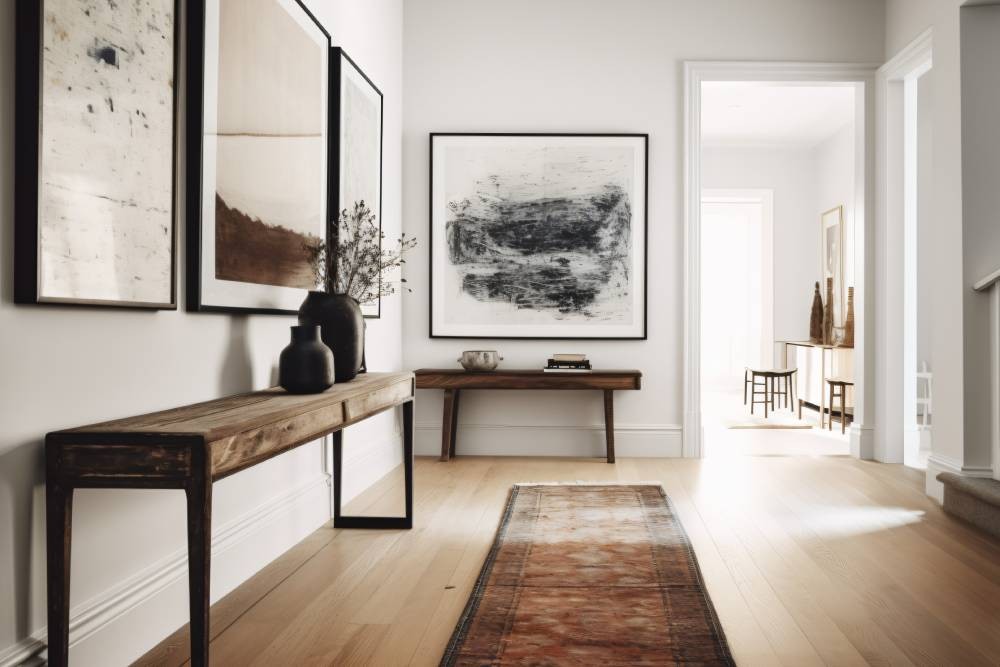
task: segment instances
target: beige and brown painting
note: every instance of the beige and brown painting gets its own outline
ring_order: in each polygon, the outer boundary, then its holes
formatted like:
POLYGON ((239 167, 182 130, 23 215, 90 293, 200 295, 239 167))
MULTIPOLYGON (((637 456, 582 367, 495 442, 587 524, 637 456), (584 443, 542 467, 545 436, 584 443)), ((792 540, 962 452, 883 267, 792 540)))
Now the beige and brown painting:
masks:
POLYGON ((316 287, 309 261, 310 250, 324 240, 327 211, 327 158, 328 154, 327 81, 329 39, 296 0, 219 0, 209 3, 206 28, 208 38, 206 45, 204 215, 215 222, 206 239, 204 273, 211 273, 209 297, 238 307, 293 308, 303 299, 300 290, 316 287))

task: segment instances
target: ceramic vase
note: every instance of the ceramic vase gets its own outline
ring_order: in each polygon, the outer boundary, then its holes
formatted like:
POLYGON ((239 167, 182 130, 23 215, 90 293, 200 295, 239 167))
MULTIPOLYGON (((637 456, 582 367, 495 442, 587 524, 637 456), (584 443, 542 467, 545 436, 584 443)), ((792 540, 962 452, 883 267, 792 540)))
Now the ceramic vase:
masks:
POLYGON ((832 345, 834 341, 833 331, 834 327, 833 292, 833 278, 826 278, 826 301, 823 311, 823 345, 832 345))
POLYGON ((334 294, 318 291, 310 291, 299 310, 298 319, 301 325, 316 325, 320 327, 322 340, 333 352, 336 382, 346 382, 354 379, 363 370, 365 342, 365 323, 360 306, 355 299, 345 294, 334 294))
POLYGON ((844 336, 842 346, 852 348, 854 347, 855 329, 854 298, 854 287, 848 287, 847 292, 847 310, 845 319, 844 336))
POLYGON ((334 384, 334 356, 329 347, 320 340, 320 327, 313 325, 291 326, 291 342, 281 353, 279 363, 279 383, 288 393, 301 394, 321 393, 334 384))
POLYGON ((823 304, 820 292, 820 283, 815 281, 814 295, 811 312, 810 321, 810 340, 814 343, 823 343, 823 304))

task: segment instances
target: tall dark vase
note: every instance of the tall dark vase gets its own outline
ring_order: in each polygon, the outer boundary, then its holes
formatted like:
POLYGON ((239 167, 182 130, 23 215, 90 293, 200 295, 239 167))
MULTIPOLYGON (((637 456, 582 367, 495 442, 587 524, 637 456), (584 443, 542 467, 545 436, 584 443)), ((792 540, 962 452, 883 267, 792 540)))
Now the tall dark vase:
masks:
POLYGON ((333 351, 336 382, 345 382, 354 379, 362 370, 364 358, 364 343, 365 323, 360 306, 356 300, 344 294, 333 294, 311 290, 300 307, 298 317, 299 323, 304 325, 311 324, 320 326, 323 342, 333 351))
POLYGON ((334 358, 330 348, 320 340, 320 329, 317 325, 301 326, 291 326, 291 343, 281 352, 279 364, 279 383, 288 393, 301 394, 321 393, 334 383, 334 358))

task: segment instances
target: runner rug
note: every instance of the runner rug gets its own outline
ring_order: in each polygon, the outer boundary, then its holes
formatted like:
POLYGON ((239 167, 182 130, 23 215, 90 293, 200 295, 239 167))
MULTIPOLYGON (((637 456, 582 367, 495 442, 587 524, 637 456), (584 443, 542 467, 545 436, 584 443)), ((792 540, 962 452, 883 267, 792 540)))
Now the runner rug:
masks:
POLYGON ((445 665, 734 665, 719 622, 701 576, 691 544, 668 498, 659 485, 518 485, 513 488, 494 543, 440 664, 445 665))

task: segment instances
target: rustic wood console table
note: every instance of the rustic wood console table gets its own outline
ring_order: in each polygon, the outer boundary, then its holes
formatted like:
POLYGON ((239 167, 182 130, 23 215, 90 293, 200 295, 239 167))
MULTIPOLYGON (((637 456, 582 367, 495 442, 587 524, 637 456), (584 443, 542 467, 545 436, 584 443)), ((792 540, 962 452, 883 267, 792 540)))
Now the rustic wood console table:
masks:
POLYGON ((72 496, 74 488, 130 488, 183 489, 187 496, 191 663, 200 666, 208 665, 212 483, 332 432, 334 456, 334 526, 345 528, 380 528, 407 529, 412 527, 413 494, 412 461, 414 377, 408 372, 361 374, 352 382, 335 385, 322 394, 292 395, 275 388, 145 415, 47 434, 46 441, 46 474, 48 583, 48 664, 62 667, 68 663, 69 600, 72 496), (405 498, 405 517, 350 517, 341 515, 342 429, 395 406, 402 406, 405 498))
POLYGON ((415 372, 417 389, 443 389, 445 395, 443 415, 441 461, 448 461, 456 452, 457 423, 460 392, 467 389, 526 390, 601 390, 604 396, 605 430, 608 463, 615 463, 614 436, 613 395, 614 390, 640 390, 642 373, 637 370, 617 370, 595 371, 590 373, 558 372, 547 372, 540 370, 501 370, 486 372, 471 372, 459 369, 420 369, 415 372))

